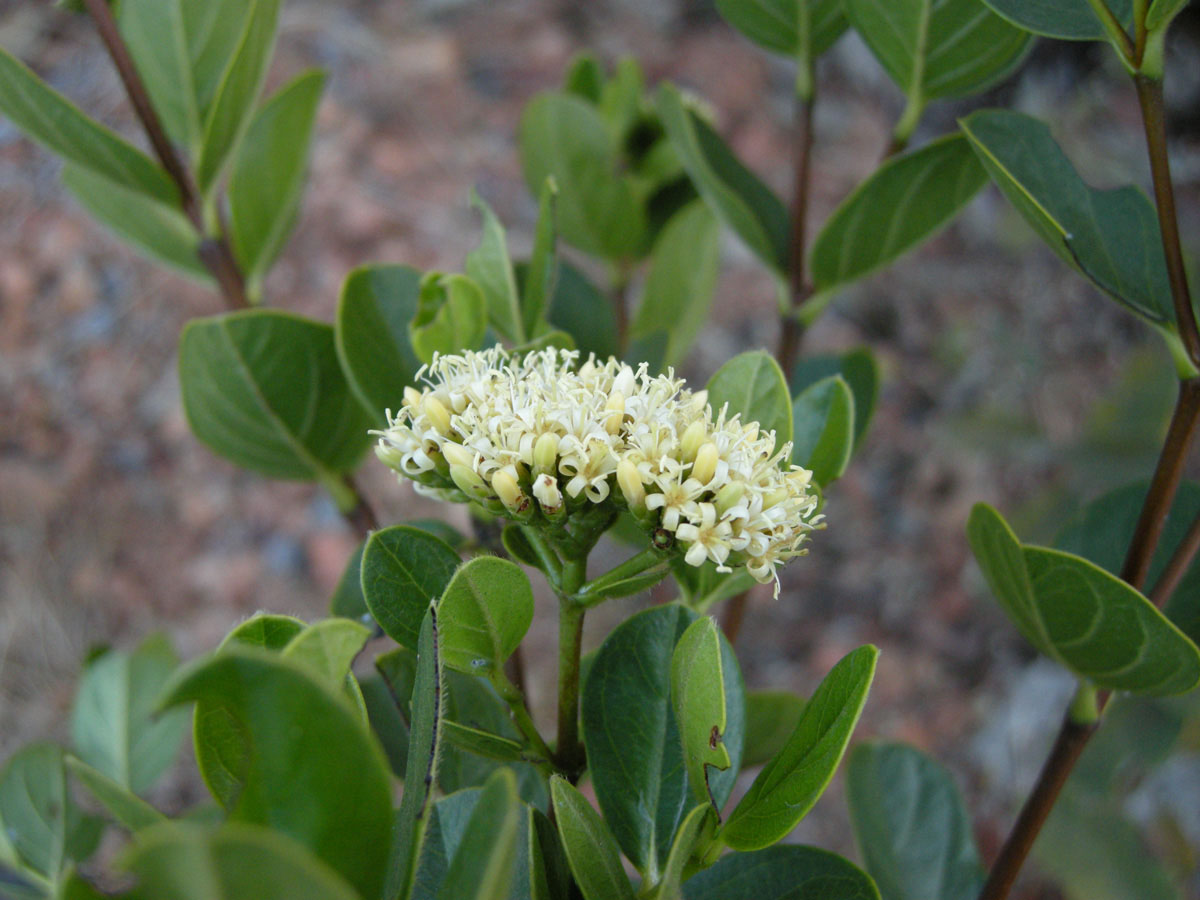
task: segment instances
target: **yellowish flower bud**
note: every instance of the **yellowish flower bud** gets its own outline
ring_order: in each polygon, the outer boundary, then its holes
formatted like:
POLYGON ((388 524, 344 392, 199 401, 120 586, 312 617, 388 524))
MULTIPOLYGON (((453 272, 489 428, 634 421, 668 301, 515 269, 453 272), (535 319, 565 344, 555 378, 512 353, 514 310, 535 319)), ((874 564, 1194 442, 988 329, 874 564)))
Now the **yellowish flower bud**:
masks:
POLYGON ((491 494, 486 484, 482 479, 473 469, 459 465, 451 465, 449 474, 457 487, 470 498, 478 500, 484 500, 490 498, 491 494))
POLYGON ((606 431, 611 435, 615 435, 619 433, 622 425, 625 407, 625 396, 619 391, 614 391, 605 404, 605 409, 611 411, 605 420, 604 426, 606 431))
POLYGON ((710 440, 698 449, 693 466, 691 476, 702 484, 708 484, 714 477, 719 459, 719 452, 717 446, 710 440))
POLYGON ((447 409, 436 397, 429 395, 422 400, 422 410, 440 435, 448 435, 451 429, 450 415, 447 409))
POLYGON ((534 468, 537 473, 555 473, 557 465, 557 457, 560 440, 558 435, 551 433, 544 433, 536 440, 533 451, 533 460, 534 468))
POLYGON ((555 478, 547 474, 541 474, 534 480, 532 491, 546 513, 552 515, 558 512, 563 507, 563 497, 555 478))
POLYGON ((529 502, 528 497, 524 495, 516 479, 507 471, 502 469, 495 472, 492 476, 492 489, 506 508, 513 512, 524 512, 528 507, 529 502))
POLYGON ((422 400, 422 396, 421 392, 411 386, 406 386, 403 393, 404 403, 415 410, 421 406, 422 400))
POLYGON ((616 475, 618 484, 631 510, 641 510, 645 508, 645 501, 646 497, 644 487, 636 465, 628 459, 623 459, 618 463, 616 475))
POLYGON ((690 462, 695 459, 697 453, 707 436, 707 426, 704 421, 698 420, 692 422, 683 433, 680 443, 681 461, 690 462))
POLYGON ((459 466, 470 469, 474 469, 475 454, 460 444, 450 441, 446 441, 441 446, 441 450, 448 464, 452 466, 459 466))
POLYGON ((714 503, 718 515, 722 515, 737 504, 745 494, 745 484, 741 482, 729 482, 717 492, 714 503))

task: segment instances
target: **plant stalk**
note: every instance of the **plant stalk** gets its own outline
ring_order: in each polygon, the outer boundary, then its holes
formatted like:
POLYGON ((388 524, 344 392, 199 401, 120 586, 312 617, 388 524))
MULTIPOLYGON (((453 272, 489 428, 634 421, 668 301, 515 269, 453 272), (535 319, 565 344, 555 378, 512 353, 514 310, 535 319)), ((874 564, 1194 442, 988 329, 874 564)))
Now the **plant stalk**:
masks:
POLYGON ((585 758, 578 727, 583 625, 586 609, 574 600, 573 596, 582 586, 586 578, 586 556, 581 559, 565 561, 560 595, 559 668, 556 753, 553 758, 556 765, 574 785, 585 768, 585 758))
POLYGON ((533 721, 524 700, 524 696, 520 689, 509 680, 503 671, 494 671, 490 679, 497 691, 508 706, 514 723, 536 753, 544 759, 551 760, 553 756, 533 721))
POLYGON ((791 225, 789 244, 788 274, 789 314, 782 318, 780 341, 775 355, 786 378, 790 377, 806 327, 796 314, 813 292, 807 282, 806 261, 807 223, 811 190, 811 163, 814 138, 813 128, 814 112, 817 97, 815 79, 807 97, 798 96, 796 100, 797 137, 793 194, 790 219, 791 225))
POLYGON ((1174 553, 1148 597, 1161 610, 1174 593, 1184 575, 1186 574, 1200 549, 1200 515, 1198 515, 1174 553))

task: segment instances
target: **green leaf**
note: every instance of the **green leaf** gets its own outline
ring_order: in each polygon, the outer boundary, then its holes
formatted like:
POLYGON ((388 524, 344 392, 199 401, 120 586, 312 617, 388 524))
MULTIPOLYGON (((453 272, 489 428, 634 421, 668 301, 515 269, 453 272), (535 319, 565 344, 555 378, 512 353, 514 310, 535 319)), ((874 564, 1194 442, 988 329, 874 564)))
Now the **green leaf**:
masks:
POLYGON ((79 759, 68 755, 65 759, 66 767, 70 772, 104 808, 108 810, 119 823, 131 832, 136 832, 166 820, 165 816, 128 789, 79 759))
MULTIPOLYGON (((640 612, 612 631, 598 650, 585 679, 582 694, 582 726, 595 793, 605 819, 623 852, 653 882, 668 854, 672 838, 686 813, 693 807, 680 736, 671 704, 671 673, 673 653, 678 640, 697 616, 679 605, 665 605, 640 612)), ((732 765, 723 772, 709 772, 709 788, 718 811, 730 795, 742 757, 745 715, 744 689, 735 656, 723 637, 721 641, 726 717, 724 741, 732 765)))
POLYGON ((387 427, 385 410, 399 408, 402 403, 404 388, 414 383, 416 373, 423 363, 412 346, 409 337, 409 324, 417 313, 421 273, 411 267, 400 265, 375 265, 361 267, 351 272, 342 286, 336 318, 336 346, 338 358, 354 393, 370 412, 379 427, 387 427))
POLYGON ((821 292, 860 278, 888 264, 944 227, 985 184, 988 176, 972 152, 969 143, 960 135, 949 135, 910 153, 888 160, 839 205, 818 234, 811 251, 812 277, 821 292))
POLYGON ((572 873, 585 900, 634 900, 634 893, 620 860, 617 846, 605 822, 579 791, 558 775, 551 778, 551 794, 559 831, 572 873))
POLYGON ((1030 35, 984 7, 978 0, 844 0, 845 14, 891 78, 912 102, 922 106, 925 100, 978 93, 1011 73, 1023 58, 1030 45, 1030 35))
POLYGON ((332 618, 314 623, 296 635, 282 650, 283 657, 308 667, 315 674, 328 680, 329 685, 335 687, 345 682, 353 661, 370 637, 371 631, 361 624, 342 618, 332 618))
POLYGON ((841 375, 851 390, 854 402, 854 450, 858 447, 873 414, 880 387, 880 371, 873 354, 868 348, 861 347, 841 355, 819 355, 807 356, 798 361, 791 374, 790 388, 793 395, 799 394, 813 384, 830 375, 841 375))
POLYGON ((777 691, 749 691, 747 695, 745 753, 742 764, 746 768, 766 763, 783 749, 798 723, 805 707, 805 701, 792 693, 777 691))
POLYGON ((691 624, 680 637, 673 651, 670 672, 672 706, 680 736, 685 766, 695 803, 713 804, 708 785, 708 766, 725 771, 731 764, 729 753, 723 742, 726 725, 726 701, 721 661, 722 653, 717 626, 711 617, 701 617, 691 624))
POLYGON ((788 271, 790 225, 788 213, 782 202, 751 172, 737 158, 716 132, 692 109, 688 108, 679 90, 665 82, 658 89, 656 105, 663 127, 669 136, 684 167, 704 200, 760 259, 780 275, 788 271))
POLYGON ((251 285, 258 285, 283 248, 297 217, 306 179, 306 172, 317 108, 325 82, 325 73, 311 69, 297 77, 271 97, 255 115, 233 165, 229 189, 230 227, 234 252, 251 285))
POLYGON ((238 151, 240 143, 247 130, 267 72, 275 41, 280 0, 250 0, 252 6, 245 19, 245 25, 237 46, 223 74, 205 124, 203 139, 195 170, 198 186, 203 194, 208 195, 218 182, 226 166, 238 151))
POLYGON ((619 172, 620 162, 616 140, 595 106, 577 96, 544 92, 533 99, 525 108, 520 120, 519 141, 524 174, 531 191, 540 191, 547 178, 552 176, 558 188, 557 219, 561 237, 584 252, 612 260, 637 255, 646 229, 645 212, 635 192, 633 179, 619 172))
POLYGON ((333 616, 338 616, 367 624, 373 622, 362 591, 361 580, 361 563, 366 541, 364 540, 355 549, 346 565, 330 600, 329 613, 333 616))
POLYGON ((166 638, 157 634, 149 638, 131 653, 110 651, 92 660, 84 670, 78 685, 71 721, 72 740, 79 758, 133 793, 142 793, 154 784, 176 757, 188 717, 181 710, 156 715, 156 702, 160 692, 177 666, 178 659, 166 638))
POLYGON ((523 343, 527 337, 512 264, 510 260, 504 228, 488 204, 472 189, 470 197, 471 205, 480 211, 483 223, 483 235, 479 246, 466 255, 465 273, 481 289, 486 305, 487 322, 504 337, 515 343, 523 343))
MULTIPOLYGON (((1148 488, 1148 482, 1138 482, 1118 488, 1090 503, 1065 525, 1053 542, 1056 548, 1085 558, 1111 573, 1118 576, 1133 537, 1148 488)), ((1200 484, 1185 481, 1180 486, 1168 515, 1146 579, 1147 585, 1155 585, 1193 522, 1200 516, 1200 484)), ((1163 607, 1163 612, 1194 642, 1200 642, 1200 562, 1195 559, 1163 607)))
POLYGON ((526 747, 517 741, 451 721, 444 721, 443 726, 445 739, 462 751, 486 758, 502 762, 519 762, 525 760, 527 753, 526 747))
POLYGON ((506 900, 512 883, 519 826, 523 817, 517 794, 515 777, 509 769, 498 769, 490 778, 480 794, 466 827, 457 852, 453 856, 438 894, 439 900, 506 900))
POLYGON ((574 338, 576 346, 584 357, 591 353, 604 360, 619 353, 618 331, 612 305, 596 288, 584 273, 564 259, 560 262, 558 276, 550 303, 548 317, 550 324, 567 332, 574 338))
MULTIPOLYGON (((392 772, 402 778, 407 765, 407 753, 410 736, 408 724, 399 707, 400 697, 394 696, 388 683, 377 673, 371 673, 358 679, 371 730, 379 740, 388 759, 392 772)), ((406 707, 411 695, 411 681, 408 694, 403 701, 406 707)))
POLYGON ((849 462, 853 448, 855 412, 853 395, 848 385, 840 375, 833 375, 811 385, 796 397, 793 404, 793 434, 792 463, 812 470, 814 479, 820 486, 825 487, 841 476, 849 462))
POLYGON ((766 49, 800 60, 818 57, 831 47, 848 26, 840 0, 716 0, 716 9, 726 21, 748 38, 766 49))
POLYGON ((143 153, 108 129, 90 119, 67 99, 47 85, 7 51, 0 49, 0 111, 28 136, 70 162, 88 169, 118 185, 162 202, 169 207, 178 208, 181 202, 178 190, 165 171, 143 153))
POLYGON ((382 888, 392 824, 391 787, 387 762, 379 746, 350 705, 318 676, 277 654, 235 644, 182 670, 166 693, 165 707, 200 700, 211 710, 220 709, 237 724, 245 749, 236 798, 228 812, 230 821, 268 825, 305 845, 365 896, 377 897, 382 888))
MULTIPOLYGON (((1036 34, 1067 40, 1105 40, 1108 34, 1092 9, 1090 0, 983 0, 992 10, 1020 27, 1036 34)), ((1128 32, 1132 23, 1132 0, 1104 0, 1106 4, 1128 32)))
POLYGON ((696 200, 688 204, 670 219, 654 244, 650 266, 639 307, 630 334, 633 339, 646 337, 660 331, 667 332, 668 340, 663 366, 675 366, 681 362, 707 320, 716 285, 719 256, 719 230, 717 220, 702 201, 696 200))
POLYGON ((856 837, 867 868, 887 900, 975 900, 985 873, 971 833, 971 822, 961 796, 948 771, 925 754, 907 745, 875 743, 857 745, 847 761, 847 796, 856 837))
POLYGON ((353 399, 338 364, 330 326, 281 311, 251 310, 191 321, 181 335, 179 368, 184 410, 194 433, 210 449, 234 463, 272 477, 338 483, 338 476, 355 468, 370 439, 366 433, 372 421, 353 399))
POLYGON ((714 605, 751 588, 756 582, 743 568, 730 573, 717 573, 716 564, 708 560, 700 567, 691 567, 679 556, 671 560, 672 572, 687 606, 697 613, 703 614, 714 605))
POLYGON ((603 66, 592 53, 585 51, 576 55, 568 65, 564 76, 563 87, 564 93, 580 97, 594 104, 599 103, 606 78, 603 66))
POLYGON ((415 649, 422 621, 431 602, 440 597, 460 564, 459 556, 444 542, 424 531, 408 526, 394 526, 374 533, 365 546, 362 565, 362 590, 371 614, 387 634, 398 643, 411 649, 415 649))
POLYGON ((124 866, 138 876, 138 884, 131 896, 143 900, 170 898, 174 900, 360 900, 351 883, 295 841, 276 830, 249 824, 227 824, 215 831, 191 824, 170 822, 141 833, 124 858, 124 866))
POLYGON ((1139 188, 1128 186, 1111 190, 1094 190, 1082 180, 1051 135, 1049 128, 1037 119, 1018 113, 1000 110, 979 110, 959 122, 993 180, 1044 241, 1066 262, 1123 305, 1152 324, 1170 325, 1174 318, 1157 217, 1151 202, 1139 188))
POLYGON ((521 315, 526 336, 535 336, 544 325, 547 309, 556 289, 559 264, 556 243, 557 234, 556 207, 558 192, 557 185, 552 177, 547 177, 539 192, 539 210, 532 251, 525 276, 521 281, 521 315))
POLYGON ((754 850, 769 846, 785 837, 812 807, 828 785, 845 750, 864 705, 874 673, 879 650, 869 644, 851 652, 832 669, 810 698, 795 730, 781 752, 765 766, 717 834, 717 839, 736 850, 754 850))
POLYGON ((416 647, 417 657, 412 694, 411 733, 404 779, 405 790, 396 816, 384 897, 409 898, 426 835, 427 814, 437 779, 441 725, 439 702, 444 690, 444 682, 438 644, 436 612, 431 605, 422 621, 416 647))
POLYGON ((1082 558, 1058 550, 1021 545, 999 513, 985 504, 977 504, 969 517, 967 531, 973 553, 1000 604, 1028 641, 1072 672, 1102 688, 1154 695, 1184 693, 1200 682, 1200 650, 1148 600, 1124 582, 1082 558))
POLYGON ((409 340, 414 351, 423 362, 431 362, 435 353, 448 354, 478 348, 483 341, 487 326, 487 304, 483 293, 478 285, 467 276, 430 272, 421 278, 416 312, 409 325, 409 340))
POLYGON ((39 876, 52 880, 62 871, 67 859, 68 799, 62 749, 49 743, 35 743, 25 747, 10 757, 0 774, 0 816, 7 838, 20 861, 39 876))
POLYGON ((485 675, 501 668, 523 638, 532 621, 534 603, 531 585, 524 573, 515 563, 497 557, 479 556, 465 563, 453 576, 438 602, 438 614, 442 652, 445 666, 469 674, 485 675))
POLYGON ((717 817, 706 799, 699 805, 693 808, 684 819, 675 835, 663 872, 662 877, 650 895, 651 900, 671 900, 682 897, 681 886, 684 874, 702 835, 706 827, 711 831, 717 817))
POLYGON ((1152 32, 1164 29, 1187 4, 1189 0, 1153 0, 1146 14, 1145 23, 1147 31, 1152 32))
POLYGON ((307 627, 304 621, 292 616, 264 613, 258 613, 235 627, 221 642, 219 649, 231 646, 243 645, 272 650, 282 650, 297 635, 307 627))
POLYGON ((758 422, 763 432, 774 431, 777 450, 788 440, 793 431, 792 402, 782 372, 772 356, 764 351, 749 351, 728 360, 710 379, 707 385, 709 404, 716 413, 727 403, 729 415, 740 414, 742 423, 758 422))
POLYGON ((208 282, 212 278, 198 255, 201 237, 186 216, 176 208, 112 181, 90 169, 69 162, 62 168, 63 185, 89 214, 140 251, 192 277, 208 282))
POLYGON ((689 879, 684 885, 684 900, 790 900, 826 898, 841 900, 879 900, 879 891, 868 876, 847 860, 830 852, 807 846, 788 845, 771 847, 750 853, 735 853, 724 856, 713 866, 689 879))

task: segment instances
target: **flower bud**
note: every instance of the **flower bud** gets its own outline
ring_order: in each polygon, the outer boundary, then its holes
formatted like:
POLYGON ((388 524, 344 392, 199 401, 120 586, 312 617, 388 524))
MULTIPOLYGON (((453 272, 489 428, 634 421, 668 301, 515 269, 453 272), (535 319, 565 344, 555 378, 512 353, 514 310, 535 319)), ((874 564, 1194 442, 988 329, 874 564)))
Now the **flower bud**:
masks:
POLYGON ((448 435, 451 429, 450 414, 444 405, 432 394, 422 399, 421 408, 439 434, 448 435))
POLYGON ((547 474, 540 474, 534 480, 532 488, 533 493, 547 515, 553 515, 561 510, 563 503, 563 497, 555 478, 547 474))
POLYGON ((618 463, 616 475, 618 484, 631 511, 645 509, 645 490, 639 473, 635 464, 630 459, 623 459, 618 463))
POLYGON ((448 463, 452 466, 459 466, 474 470, 475 454, 462 445, 451 441, 445 441, 440 448, 442 453, 448 463))
POLYGON ((723 515, 740 501, 745 493, 745 484, 741 482, 730 482, 718 491, 714 500, 715 509, 718 515, 723 515))
POLYGON ((404 405, 411 407, 415 411, 421 406, 422 400, 422 396, 421 392, 411 386, 406 386, 403 393, 404 405))
POLYGON ((486 484, 482 479, 473 469, 459 465, 450 465, 450 477, 458 488, 469 498, 481 501, 491 498, 491 493, 486 484))
POLYGON ((542 434, 535 443, 533 450, 533 462, 535 473, 556 473, 557 459, 560 440, 558 435, 548 432, 542 434))
POLYGON ((695 459, 697 453, 707 436, 707 426, 704 421, 698 420, 692 422, 684 432, 680 441, 681 461, 690 462, 695 459))
POLYGON ((719 452, 716 444, 710 441, 702 445, 697 452, 693 466, 691 476, 702 484, 708 484, 713 478, 716 473, 719 456, 719 452))
POLYGON ((493 490, 507 509, 515 513, 523 513, 528 509, 529 499, 522 491, 514 475, 501 468, 493 474, 491 482, 493 490))
POLYGON ((617 435, 620 431, 623 421, 625 406, 625 398, 623 393, 619 391, 614 391, 605 404, 605 409, 610 411, 604 422, 605 429, 609 435, 617 435))

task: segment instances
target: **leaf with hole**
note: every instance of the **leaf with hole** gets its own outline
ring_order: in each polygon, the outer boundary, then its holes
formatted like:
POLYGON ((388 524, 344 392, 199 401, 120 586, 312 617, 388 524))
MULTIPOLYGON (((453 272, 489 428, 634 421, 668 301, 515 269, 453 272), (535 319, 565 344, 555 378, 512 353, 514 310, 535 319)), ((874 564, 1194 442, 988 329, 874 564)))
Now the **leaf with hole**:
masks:
POLYGON ((763 432, 774 431, 778 450, 791 437, 793 429, 792 403, 783 374, 773 357, 763 351, 749 351, 730 359, 711 377, 707 385, 709 404, 716 413, 727 403, 729 415, 740 414, 742 423, 758 422, 763 432))
POLYGON ((1123 581, 1083 558, 1057 550, 1021 544, 997 511, 985 504, 977 504, 968 519, 967 532, 971 548, 995 597, 1028 642, 1078 676, 1102 688, 1154 695, 1185 693, 1200 681, 1200 650, 1147 599, 1123 581))
POLYGON ((878 650, 869 644, 851 652, 835 665, 810 698, 796 728, 783 748, 762 770, 718 832, 717 839, 735 850, 758 850, 777 842, 786 836, 812 807, 828 785, 845 751, 862 710, 874 675, 878 650))
POLYGON ((915 748, 900 744, 871 743, 858 745, 849 755, 847 766, 847 795, 854 832, 868 870, 888 900, 975 900, 986 874, 972 836, 970 815, 948 770, 915 748))
POLYGON ((191 321, 184 329, 180 341, 179 372, 185 413, 196 437, 215 453, 237 464, 274 478, 302 480, 316 479, 337 488, 340 475, 355 468, 370 441, 367 433, 372 421, 352 397, 336 358, 331 326, 277 310, 251 310, 191 321))
POLYGON ((1056 254, 1117 301, 1152 324, 1173 328, 1174 316, 1156 211, 1140 188, 1130 186, 1109 190, 1095 190, 1085 183, 1054 140, 1047 125, 1027 115, 1003 110, 979 110, 959 122, 989 174, 1012 204, 1056 254))
POLYGON ((811 385, 798 395, 793 402, 793 434, 792 463, 811 470, 815 481, 824 488, 842 475, 849 462, 853 449, 855 412, 854 397, 849 387, 840 375, 833 375, 811 385))
POLYGON ((670 675, 672 708, 680 735, 684 762, 695 803, 713 804, 708 785, 708 767, 726 771, 731 765, 730 755, 724 744, 724 734, 726 730, 726 700, 722 667, 722 650, 717 627, 712 617, 701 617, 691 624, 680 637, 672 654, 670 675))
POLYGON ((389 637, 406 648, 415 649, 421 624, 431 603, 440 597, 460 564, 458 554, 440 539, 421 529, 400 525, 372 533, 364 549, 361 574, 363 594, 370 612, 389 637))

